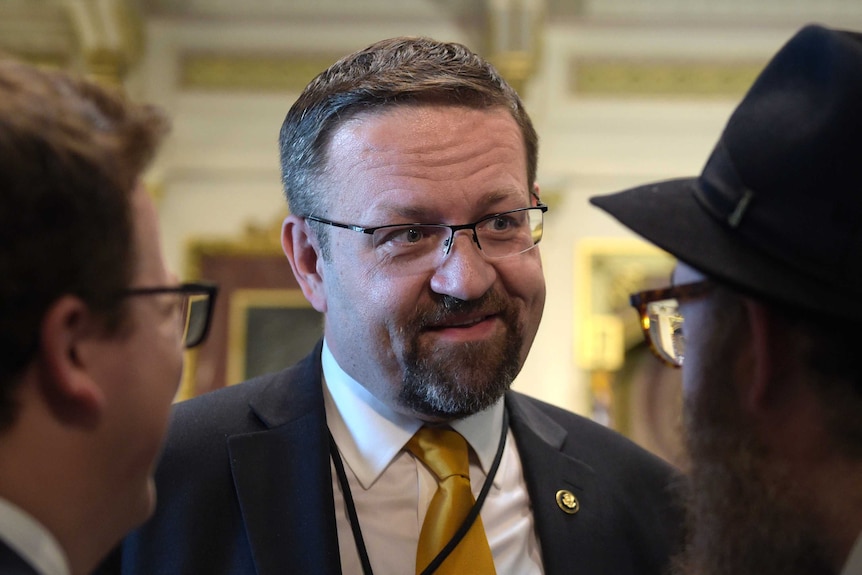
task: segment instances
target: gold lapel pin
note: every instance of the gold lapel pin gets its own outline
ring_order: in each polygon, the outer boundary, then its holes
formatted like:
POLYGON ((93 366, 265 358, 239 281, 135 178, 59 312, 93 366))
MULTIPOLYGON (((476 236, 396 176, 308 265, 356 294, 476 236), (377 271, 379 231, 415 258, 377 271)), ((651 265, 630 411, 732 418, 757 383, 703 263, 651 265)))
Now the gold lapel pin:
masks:
POLYGON ((568 514, 574 514, 578 512, 580 508, 579 502, 575 495, 571 491, 565 490, 559 490, 556 494, 556 501, 559 508, 568 514))

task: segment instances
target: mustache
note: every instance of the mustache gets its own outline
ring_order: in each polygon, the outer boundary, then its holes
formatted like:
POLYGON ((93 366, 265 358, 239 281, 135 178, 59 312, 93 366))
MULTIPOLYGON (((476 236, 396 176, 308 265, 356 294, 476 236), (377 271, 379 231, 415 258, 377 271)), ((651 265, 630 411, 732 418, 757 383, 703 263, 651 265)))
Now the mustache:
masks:
POLYGON ((482 297, 472 300, 463 300, 447 295, 441 295, 433 305, 425 309, 418 309, 413 321, 420 329, 431 325, 435 325, 467 315, 506 315, 510 307, 508 300, 496 292, 486 292, 482 297))

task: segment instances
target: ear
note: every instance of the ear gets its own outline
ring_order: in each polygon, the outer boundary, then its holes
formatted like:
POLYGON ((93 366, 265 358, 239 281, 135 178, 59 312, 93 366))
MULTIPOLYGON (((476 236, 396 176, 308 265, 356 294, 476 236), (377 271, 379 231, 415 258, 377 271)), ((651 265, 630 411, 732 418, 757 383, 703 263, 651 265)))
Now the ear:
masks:
POLYGON ((754 299, 746 297, 743 299, 747 314, 751 337, 751 348, 752 358, 751 373, 738 379, 748 381, 747 387, 740 386, 742 404, 751 414, 763 414, 787 393, 790 383, 786 371, 787 355, 791 354, 786 331, 787 327, 775 314, 770 307, 754 299))
POLYGON ((291 214, 284 220, 281 239, 283 250, 288 260, 305 297, 317 311, 323 313, 327 311, 326 297, 323 281, 323 263, 316 234, 312 231, 305 219, 291 214))
POLYGON ((38 357, 41 374, 41 388, 48 404, 59 419, 69 424, 90 426, 105 408, 106 400, 104 392, 94 377, 95 373, 90 362, 92 355, 83 349, 101 333, 101 323, 83 301, 76 296, 66 295, 55 301, 45 313, 41 324, 38 357))
POLYGON ((534 201, 538 202, 540 198, 540 189, 538 183, 534 183, 532 193, 530 198, 529 198, 531 201, 531 205, 534 205, 533 202, 534 201))

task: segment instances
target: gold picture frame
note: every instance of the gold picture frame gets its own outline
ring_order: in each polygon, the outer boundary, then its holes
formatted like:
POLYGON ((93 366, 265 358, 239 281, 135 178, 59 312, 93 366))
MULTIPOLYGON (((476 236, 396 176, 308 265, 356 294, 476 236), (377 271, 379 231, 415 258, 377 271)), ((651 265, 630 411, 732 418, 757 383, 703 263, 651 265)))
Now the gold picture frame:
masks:
MULTIPOLYGON (((245 351, 249 349, 252 341, 245 320, 235 319, 256 310, 269 309, 276 314, 298 310, 305 314, 311 309, 303 296, 280 244, 281 226, 286 213, 278 216, 268 226, 248 225, 239 237, 196 238, 188 243, 185 275, 190 279, 213 281, 219 285, 209 337, 201 346, 187 352, 185 370, 176 401, 181 401, 246 379, 248 360, 245 351)), ((308 338, 319 338, 319 333, 308 333, 308 338)))
POLYGON ((235 382, 243 381, 262 374, 282 369, 295 363, 307 354, 322 335, 323 315, 312 308, 300 290, 266 289, 238 289, 233 294, 229 303, 230 308, 228 325, 229 351, 227 361, 228 381, 235 382))
POLYGON ((651 355, 645 342, 637 313, 629 304, 629 295, 642 290, 668 286, 675 259, 664 251, 638 238, 585 238, 577 244, 575 252, 574 336, 576 365, 586 373, 592 399, 593 418, 623 433, 651 451, 676 464, 680 462, 680 435, 681 387, 680 372, 664 365, 651 355))

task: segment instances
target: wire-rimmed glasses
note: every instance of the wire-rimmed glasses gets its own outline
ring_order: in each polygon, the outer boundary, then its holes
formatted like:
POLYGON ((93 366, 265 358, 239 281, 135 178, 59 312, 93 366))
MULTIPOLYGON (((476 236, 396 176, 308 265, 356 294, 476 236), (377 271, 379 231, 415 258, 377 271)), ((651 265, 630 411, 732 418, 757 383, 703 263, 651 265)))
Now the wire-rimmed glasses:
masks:
POLYGON ((214 304, 218 289, 215 284, 205 283, 184 283, 177 286, 161 287, 130 288, 122 292, 121 296, 141 296, 167 294, 175 294, 180 296, 180 318, 182 329, 184 348, 189 349, 195 347, 203 342, 207 336, 212 319, 214 304))
POLYGON ((373 247, 380 261, 413 269, 430 269, 436 267, 450 252, 457 231, 470 230, 472 239, 487 259, 499 259, 524 253, 537 245, 543 236, 543 217, 548 207, 540 202, 534 207, 520 208, 486 216, 472 223, 458 225, 417 223, 395 224, 371 227, 342 223, 311 215, 305 216, 306 220, 370 235, 373 247))
POLYGON ((714 285, 709 279, 697 282, 673 286, 661 289, 643 291, 630 296, 630 304, 638 310, 644 336, 652 351, 660 360, 672 367, 682 367, 685 356, 685 339, 683 330, 684 318, 679 309, 680 300, 695 298, 705 294, 714 285))

